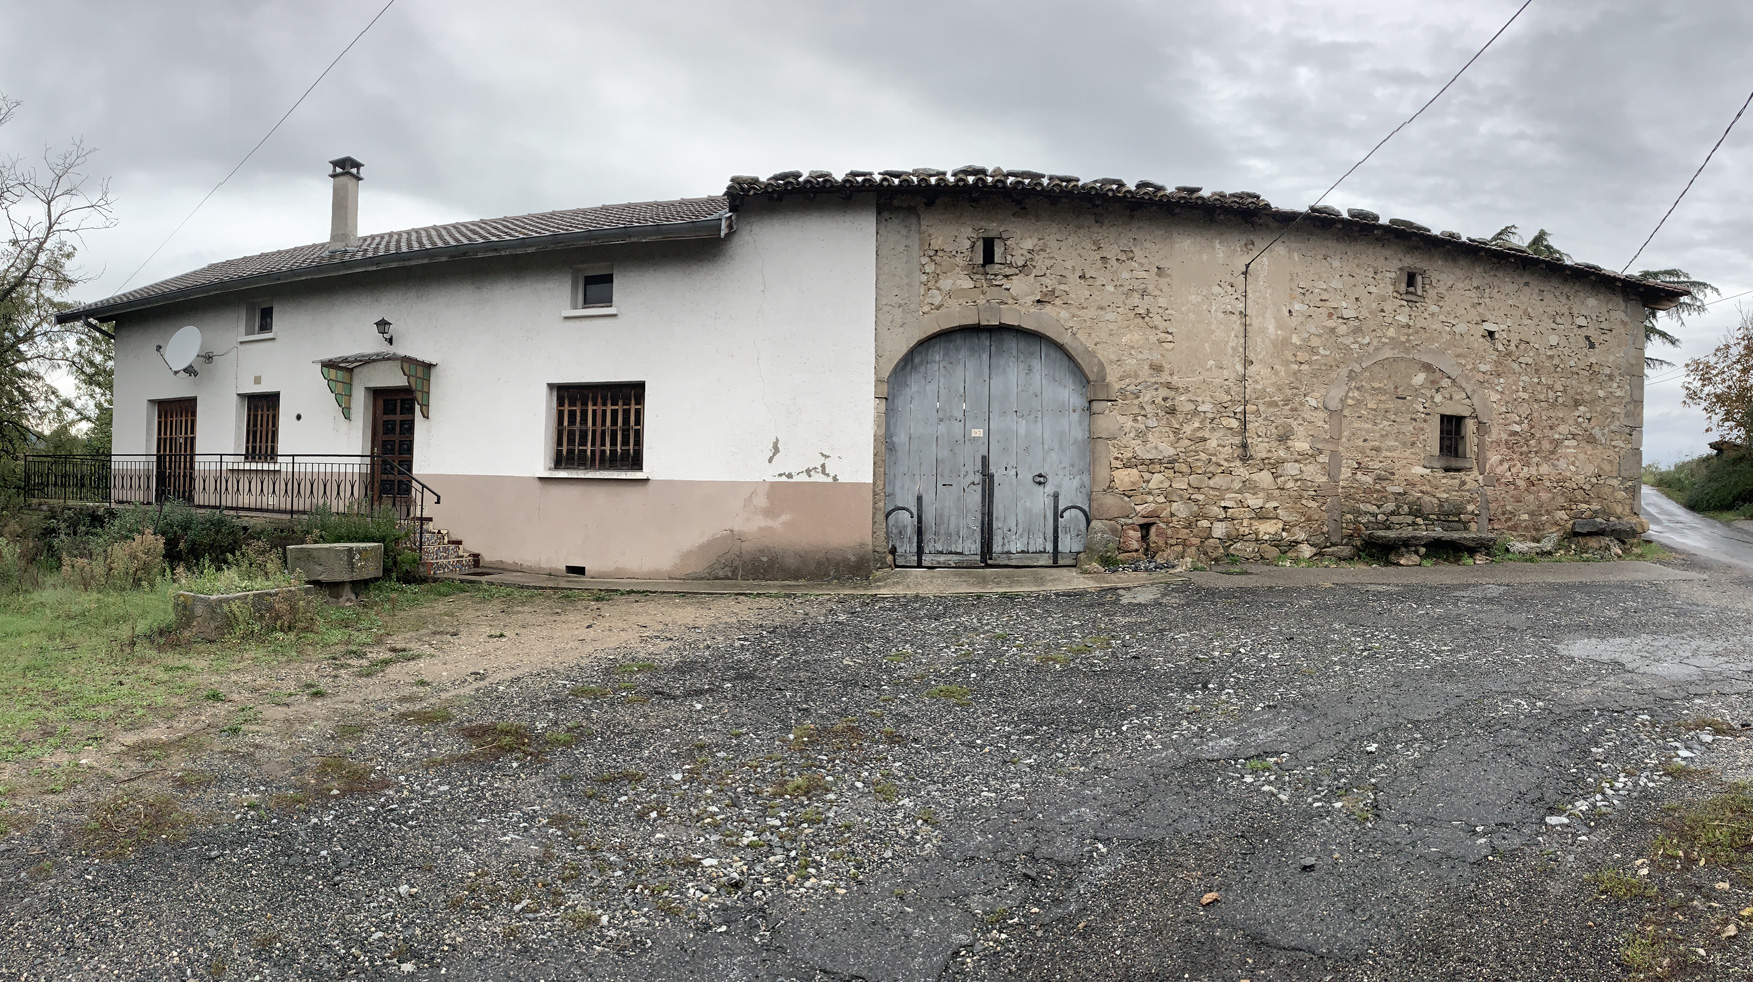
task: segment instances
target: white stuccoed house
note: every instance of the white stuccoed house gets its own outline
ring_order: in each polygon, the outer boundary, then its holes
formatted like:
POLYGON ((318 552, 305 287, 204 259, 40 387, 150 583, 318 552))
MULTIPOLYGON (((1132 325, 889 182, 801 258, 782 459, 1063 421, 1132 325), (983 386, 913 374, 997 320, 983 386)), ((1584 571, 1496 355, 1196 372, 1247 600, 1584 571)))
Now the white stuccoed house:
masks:
MULTIPOLYGON (((874 214, 846 201, 823 201, 739 226, 723 197, 605 206, 364 236, 356 228, 362 165, 344 157, 333 163, 333 229, 329 242, 223 262, 90 305, 68 315, 115 322, 115 475, 117 500, 170 497, 267 515, 350 498, 381 498, 414 508, 492 562, 534 569, 632 577, 830 578, 866 574, 870 566, 870 382, 874 214), (185 324, 198 327, 204 344, 191 372, 173 373, 157 351, 185 324)), ((441 570, 471 566, 467 552, 434 560, 441 570)))

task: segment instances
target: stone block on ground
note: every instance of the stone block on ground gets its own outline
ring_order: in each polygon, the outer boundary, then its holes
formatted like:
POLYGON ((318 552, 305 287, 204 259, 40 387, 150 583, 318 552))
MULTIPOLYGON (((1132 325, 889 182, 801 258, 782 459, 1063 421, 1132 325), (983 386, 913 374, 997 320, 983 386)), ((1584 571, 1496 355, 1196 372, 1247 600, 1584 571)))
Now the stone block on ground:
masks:
POLYGON ((174 627, 202 640, 219 640, 230 635, 240 623, 260 622, 274 614, 276 606, 302 602, 306 596, 314 593, 314 587, 306 585, 222 595, 207 595, 179 591, 172 596, 174 627))
POLYGON ((1440 530, 1409 530, 1372 530, 1364 532, 1363 539, 1366 543, 1393 548, 1414 548, 1440 544, 1452 545, 1471 550, 1488 549, 1495 545, 1498 537, 1494 532, 1463 532, 1440 530))
POLYGON ((354 596, 355 585, 383 577, 384 546, 380 542, 293 545, 287 547, 287 567, 295 575, 306 582, 322 585, 331 600, 347 600, 354 596))
POLYGON ((1556 532, 1547 535, 1537 542, 1515 541, 1508 543, 1507 548, 1510 553, 1518 555, 1525 555, 1548 554, 1555 550, 1559 536, 1556 532))
POLYGON ((1572 522, 1572 533, 1577 536, 1604 536, 1625 541, 1630 541, 1638 538, 1647 530, 1648 522, 1641 519, 1632 520, 1622 519, 1579 519, 1572 522))

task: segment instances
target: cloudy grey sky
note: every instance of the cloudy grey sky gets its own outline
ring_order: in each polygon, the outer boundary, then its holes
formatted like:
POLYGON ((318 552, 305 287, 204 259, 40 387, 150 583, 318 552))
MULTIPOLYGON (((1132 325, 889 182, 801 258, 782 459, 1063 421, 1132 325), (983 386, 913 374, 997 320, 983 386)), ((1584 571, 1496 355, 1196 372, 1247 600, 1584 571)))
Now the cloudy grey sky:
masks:
MULTIPOLYGON (((1303 206, 1438 87, 1504 21, 1520 0, 1406 3, 1399 0, 1055 3, 892 0, 886 4, 399 0, 263 149, 137 277, 134 286, 214 261, 327 237, 326 159, 348 153, 366 161, 360 224, 367 231, 590 204, 717 193, 731 173, 981 164, 1259 192, 1281 207, 1303 206)), ((1548 228, 1575 258, 1615 268, 1627 261, 1753 87, 1747 52, 1753 6, 1741 0, 1538 0, 1438 104, 1329 199, 1480 236, 1507 224, 1548 228)), ((113 294, 186 213, 240 158, 379 8, 379 1, 0 0, 0 90, 25 102, 15 123, 0 132, 0 152, 34 153, 78 135, 99 149, 92 171, 110 178, 119 226, 88 239, 81 300, 113 294)), ((1753 122, 1744 120, 1637 266, 1680 266, 1732 293, 1753 289, 1753 122)), ((1655 373, 1648 391, 1646 458, 1667 461, 1704 451, 1703 418, 1679 405, 1679 382, 1655 373)), ((1676 361, 1708 350, 1737 317, 1731 300, 1680 329, 1685 348, 1658 352, 1676 361)))

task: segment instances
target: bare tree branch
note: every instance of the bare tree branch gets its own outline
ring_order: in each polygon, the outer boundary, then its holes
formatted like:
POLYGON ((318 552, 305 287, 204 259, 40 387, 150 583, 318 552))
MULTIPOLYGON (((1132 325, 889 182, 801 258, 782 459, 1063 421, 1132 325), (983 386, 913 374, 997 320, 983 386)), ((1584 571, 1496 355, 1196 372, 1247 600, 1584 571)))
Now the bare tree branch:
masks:
MULTIPOLYGON (((108 381, 114 368, 111 342, 81 327, 56 326, 54 315, 72 306, 65 295, 82 280, 73 263, 85 233, 114 226, 108 182, 91 180, 84 170, 95 152, 78 139, 62 150, 45 149, 39 161, 28 161, 18 154, 0 156, 0 214, 4 220, 4 241, 0 241, 0 446, 11 451, 52 425, 96 419, 109 400, 108 381), (58 382, 71 378, 75 395, 69 396, 58 382)), ((21 103, 0 93, 0 128, 15 118, 21 103)))

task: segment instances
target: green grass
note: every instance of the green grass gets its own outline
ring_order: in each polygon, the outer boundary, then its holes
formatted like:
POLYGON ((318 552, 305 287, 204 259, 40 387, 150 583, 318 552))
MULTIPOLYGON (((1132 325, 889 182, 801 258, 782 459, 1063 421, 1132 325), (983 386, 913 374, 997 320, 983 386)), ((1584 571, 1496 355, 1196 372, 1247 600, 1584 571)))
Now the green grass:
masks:
MULTIPOLYGON (((362 603, 351 606, 319 605, 316 630, 296 633, 267 632, 215 642, 190 642, 170 632, 172 587, 165 582, 148 589, 83 591, 53 587, 0 596, 0 761, 36 758, 55 751, 82 746, 105 735, 167 717, 189 705, 226 694, 226 676, 241 669, 341 655, 346 650, 364 651, 391 631, 426 620, 417 608, 461 593, 498 601, 520 602, 537 592, 447 582, 413 585, 376 582, 362 603)), ((367 664, 360 674, 371 674, 388 666, 367 664)))

